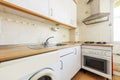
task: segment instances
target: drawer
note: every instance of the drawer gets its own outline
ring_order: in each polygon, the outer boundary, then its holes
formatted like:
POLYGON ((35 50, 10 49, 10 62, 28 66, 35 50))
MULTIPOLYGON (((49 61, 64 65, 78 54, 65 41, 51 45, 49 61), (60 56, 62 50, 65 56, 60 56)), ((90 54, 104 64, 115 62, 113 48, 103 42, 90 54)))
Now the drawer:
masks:
POLYGON ((59 50, 59 55, 61 56, 71 53, 75 53, 77 51, 77 47, 70 47, 72 48, 67 48, 59 50))

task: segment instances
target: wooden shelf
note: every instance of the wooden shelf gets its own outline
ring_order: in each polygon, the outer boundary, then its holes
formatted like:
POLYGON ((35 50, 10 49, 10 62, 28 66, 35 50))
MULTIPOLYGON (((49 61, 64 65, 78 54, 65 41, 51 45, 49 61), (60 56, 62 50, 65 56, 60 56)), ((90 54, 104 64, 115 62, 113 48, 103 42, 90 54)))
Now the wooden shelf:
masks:
POLYGON ((28 14, 41 18, 55 23, 56 24, 62 25, 66 28, 71 29, 75 29, 77 27, 69 24, 66 24, 62 22, 58 21, 48 17, 34 12, 29 10, 16 5, 10 3, 2 0, 0 0, 0 5, 1 5, 14 9, 28 14))

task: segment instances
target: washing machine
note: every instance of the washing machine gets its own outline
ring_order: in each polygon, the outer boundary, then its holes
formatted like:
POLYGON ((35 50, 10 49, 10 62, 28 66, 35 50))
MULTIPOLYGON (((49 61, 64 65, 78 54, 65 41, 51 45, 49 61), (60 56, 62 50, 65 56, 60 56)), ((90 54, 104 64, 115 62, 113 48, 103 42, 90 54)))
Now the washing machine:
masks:
POLYGON ((53 64, 48 67, 44 68, 32 73, 25 76, 18 80, 61 80, 60 77, 60 66, 59 62, 57 62, 53 64))
POLYGON ((2 62, 0 64, 0 80, 60 80, 59 73, 60 65, 59 63, 60 57, 58 53, 58 51, 52 51, 54 52, 43 53, 45 54, 40 54, 36 55, 23 58, 13 60, 2 62))

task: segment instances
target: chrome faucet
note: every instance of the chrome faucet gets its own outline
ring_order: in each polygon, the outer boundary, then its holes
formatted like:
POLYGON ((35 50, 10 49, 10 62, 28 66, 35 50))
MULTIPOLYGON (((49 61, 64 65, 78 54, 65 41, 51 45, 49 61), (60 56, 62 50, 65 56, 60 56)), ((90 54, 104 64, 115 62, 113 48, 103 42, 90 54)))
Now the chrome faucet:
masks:
POLYGON ((44 41, 44 46, 46 46, 50 43, 48 41, 50 40, 48 39, 54 38, 54 36, 47 38, 45 42, 44 41))

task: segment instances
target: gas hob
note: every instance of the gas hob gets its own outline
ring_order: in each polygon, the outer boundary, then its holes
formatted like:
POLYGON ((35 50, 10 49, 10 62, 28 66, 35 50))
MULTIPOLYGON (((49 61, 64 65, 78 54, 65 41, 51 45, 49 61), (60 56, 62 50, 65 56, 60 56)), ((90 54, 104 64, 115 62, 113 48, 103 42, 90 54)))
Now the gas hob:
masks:
POLYGON ((90 41, 86 41, 83 43, 88 44, 107 44, 107 42, 100 42, 90 41))

